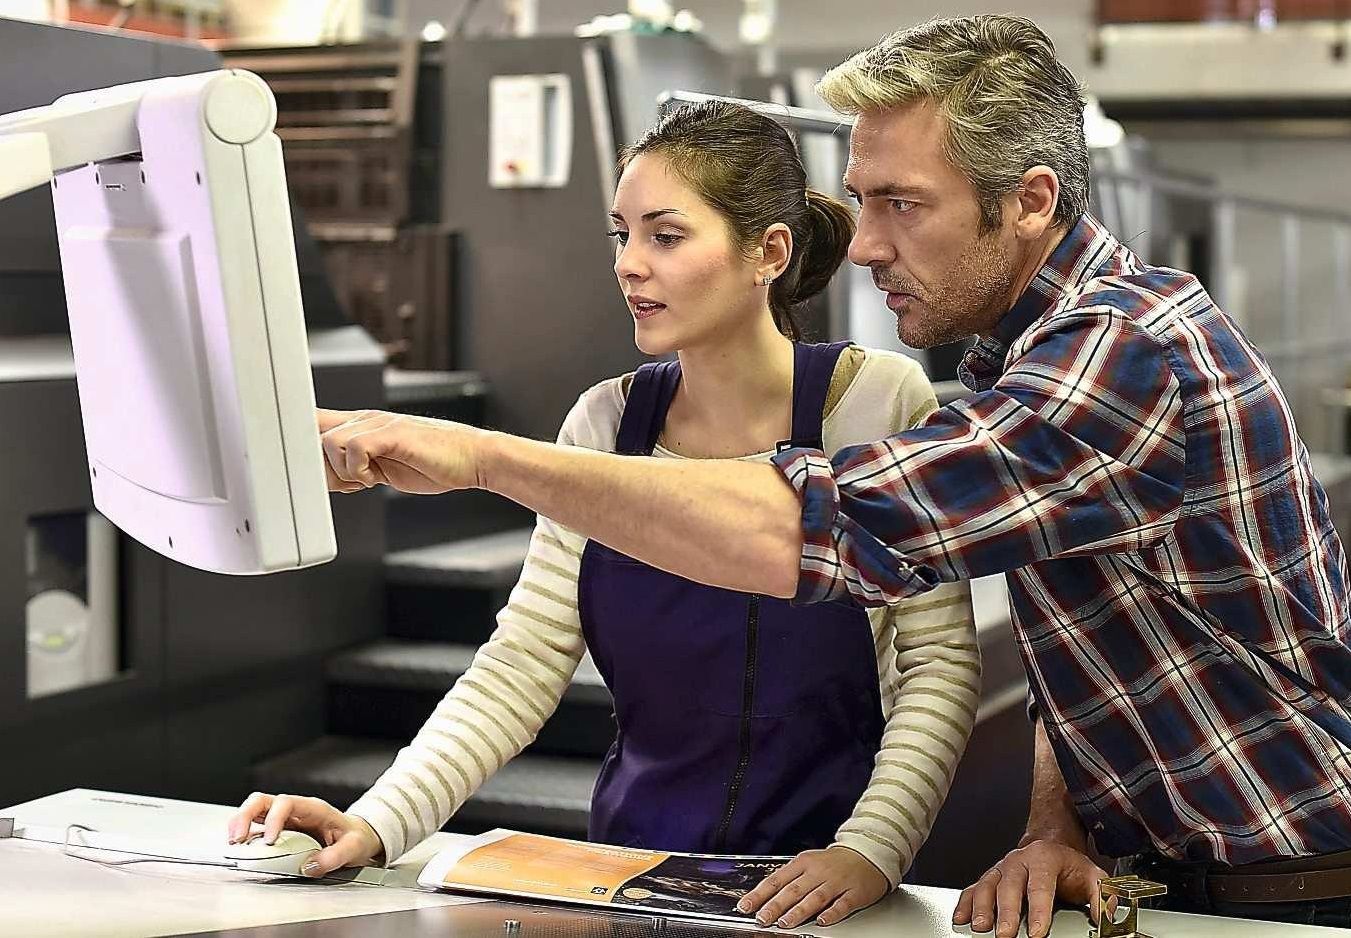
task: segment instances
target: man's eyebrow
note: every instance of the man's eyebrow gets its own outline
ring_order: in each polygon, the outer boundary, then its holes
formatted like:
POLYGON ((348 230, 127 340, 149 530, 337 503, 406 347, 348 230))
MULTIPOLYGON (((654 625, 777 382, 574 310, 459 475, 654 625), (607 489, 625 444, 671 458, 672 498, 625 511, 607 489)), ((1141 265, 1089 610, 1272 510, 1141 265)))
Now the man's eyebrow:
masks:
MULTIPOLYGON (((641 221, 648 222, 667 214, 684 215, 680 210, 673 208, 665 208, 647 212, 641 216, 641 221)), ((624 221, 623 216, 615 211, 611 211, 608 215, 612 218, 619 221, 624 221)))
MULTIPOLYGON (((916 195, 925 195, 931 192, 930 187, 921 184, 892 182, 883 184, 866 190, 861 193, 864 198, 891 197, 902 197, 916 195)), ((845 179, 844 188, 852 195, 859 195, 858 190, 845 179)))

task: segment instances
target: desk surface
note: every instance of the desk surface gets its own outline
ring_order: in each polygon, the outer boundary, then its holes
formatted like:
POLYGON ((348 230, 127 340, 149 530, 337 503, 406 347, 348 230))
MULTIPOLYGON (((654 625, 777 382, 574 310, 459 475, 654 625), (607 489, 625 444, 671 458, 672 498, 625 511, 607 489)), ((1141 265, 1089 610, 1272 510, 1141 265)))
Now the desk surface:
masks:
MULTIPOLYGON (((457 931, 452 914, 436 909, 474 901, 397 885, 305 880, 246 873, 219 867, 203 867, 156 862, 111 866, 86 858, 117 859, 126 856, 80 849, 72 857, 60 845, 16 839, 0 840, 0 931, 29 938, 141 938, 249 928, 420 909, 397 933, 404 936, 424 933, 442 938, 457 931)), ((955 933, 949 924, 958 893, 948 889, 906 886, 873 908, 829 929, 809 925, 797 931, 823 938, 947 938, 955 933)), ((1274 938, 1322 935, 1345 936, 1344 930, 1284 925, 1144 911, 1140 926, 1156 938, 1274 938)), ((437 834, 406 855, 395 868, 394 881, 411 882, 422 864, 457 835, 437 834)), ((1054 921, 1052 938, 1084 938, 1088 919, 1079 912, 1060 911, 1054 921)), ((225 820, 233 808, 199 805, 204 831, 218 826, 223 844, 225 820)), ((350 931, 351 935, 379 933, 373 928, 350 931)), ((285 935, 289 929, 281 928, 269 933, 285 935)))

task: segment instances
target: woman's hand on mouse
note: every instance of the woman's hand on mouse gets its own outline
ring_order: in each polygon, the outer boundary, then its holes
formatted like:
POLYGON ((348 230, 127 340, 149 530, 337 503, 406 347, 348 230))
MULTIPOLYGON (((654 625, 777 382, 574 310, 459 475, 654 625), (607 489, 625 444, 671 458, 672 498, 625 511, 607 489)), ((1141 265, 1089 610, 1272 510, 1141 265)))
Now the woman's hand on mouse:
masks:
POLYGON ((377 411, 340 411, 319 409, 317 413, 329 490, 348 493, 385 483, 405 493, 436 494, 479 485, 477 452, 488 431, 448 421, 377 411))
POLYGON ((741 900, 737 909, 744 913, 755 913, 760 924, 794 928, 814 918, 819 925, 826 926, 839 922, 853 912, 872 905, 890 892, 891 884, 886 876, 860 853, 844 846, 833 846, 826 849, 805 851, 767 877, 741 900))
POLYGON ((277 795, 255 792, 246 799, 228 824, 228 839, 231 844, 242 842, 250 836, 253 822, 263 823, 265 841, 272 844, 284 829, 299 830, 317 839, 324 846, 303 867, 302 872, 307 876, 318 877, 343 867, 371 865, 382 857, 383 846, 378 836, 366 821, 354 815, 345 814, 320 798, 286 795, 277 795))

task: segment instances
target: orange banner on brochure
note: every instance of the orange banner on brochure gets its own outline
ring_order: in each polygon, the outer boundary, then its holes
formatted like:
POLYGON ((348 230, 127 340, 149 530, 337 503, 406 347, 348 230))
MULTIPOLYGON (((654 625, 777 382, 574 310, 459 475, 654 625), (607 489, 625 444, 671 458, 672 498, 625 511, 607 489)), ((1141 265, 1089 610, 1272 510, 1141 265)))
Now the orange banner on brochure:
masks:
POLYGON ((464 856, 444 875, 443 882, 462 888, 500 889, 508 883, 513 892, 592 902, 610 902, 624 883, 659 866, 671 854, 612 847, 591 843, 579 843, 531 834, 515 833, 495 842, 476 848, 464 856))

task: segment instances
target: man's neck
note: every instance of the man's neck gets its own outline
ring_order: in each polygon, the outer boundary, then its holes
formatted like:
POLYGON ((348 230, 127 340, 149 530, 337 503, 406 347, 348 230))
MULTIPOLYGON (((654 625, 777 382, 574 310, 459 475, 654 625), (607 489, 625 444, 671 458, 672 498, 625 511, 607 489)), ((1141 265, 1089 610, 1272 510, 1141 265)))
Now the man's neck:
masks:
POLYGON ((1005 297, 1003 304, 985 330, 978 334, 982 337, 988 337, 1000 321, 1017 303, 1029 286, 1060 244, 1069 233, 1069 229, 1061 224, 1047 230, 1028 250, 1021 264, 1017 267, 1010 291, 1005 297))
POLYGON ((1048 229, 1031 249, 1018 273, 1014 288, 1008 302, 1008 308, 1012 308, 1060 244, 1069 233, 1069 229, 1061 224, 1048 229))

